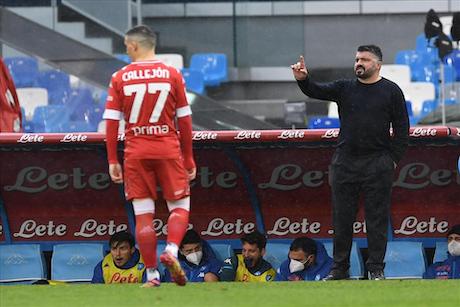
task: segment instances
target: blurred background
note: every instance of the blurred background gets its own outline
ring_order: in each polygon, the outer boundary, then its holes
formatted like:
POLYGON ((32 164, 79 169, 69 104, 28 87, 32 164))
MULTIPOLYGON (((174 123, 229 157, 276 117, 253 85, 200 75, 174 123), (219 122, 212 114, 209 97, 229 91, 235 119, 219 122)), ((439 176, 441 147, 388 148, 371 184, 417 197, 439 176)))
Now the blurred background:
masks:
POLYGON ((73 132, 104 131, 105 127, 102 117, 107 93, 106 89, 112 73, 130 62, 124 51, 123 39, 126 30, 137 24, 147 24, 158 34, 157 53, 161 59, 182 70, 194 116, 194 130, 276 129, 287 128, 339 128, 337 104, 310 99, 302 94, 293 78, 289 67, 303 54, 312 77, 319 81, 331 81, 338 78, 353 78, 353 64, 357 45, 376 44, 382 48, 384 61, 381 74, 398 83, 405 95, 412 125, 443 125, 460 126, 460 54, 458 40, 453 31, 455 12, 460 12, 460 0, 392 0, 238 1, 85 0, 0 0, 0 53, 15 82, 23 115, 23 128, 25 132, 73 132), (452 46, 450 52, 441 56, 435 38, 427 37, 425 24, 430 22, 427 13, 431 8, 435 11, 452 46))

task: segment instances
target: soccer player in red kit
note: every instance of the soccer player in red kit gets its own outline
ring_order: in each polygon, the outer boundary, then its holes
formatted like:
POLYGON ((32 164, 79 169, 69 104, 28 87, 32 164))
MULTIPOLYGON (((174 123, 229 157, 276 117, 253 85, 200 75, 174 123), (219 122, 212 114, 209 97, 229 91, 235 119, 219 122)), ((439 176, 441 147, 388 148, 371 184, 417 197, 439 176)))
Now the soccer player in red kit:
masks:
POLYGON ((169 210, 167 244, 165 250, 160 257, 160 261, 170 270, 173 280, 179 285, 185 285, 186 277, 177 259, 178 248, 185 233, 188 225, 190 205, 190 192, 189 181, 195 179, 196 171, 192 148, 192 129, 191 110, 186 98, 183 78, 178 70, 155 59, 156 35, 148 26, 136 26, 127 32, 125 38, 126 50, 133 62, 113 74, 108 92, 106 107, 103 117, 106 121, 106 141, 110 175, 113 182, 118 183, 124 182, 126 198, 132 202, 136 219, 136 238, 147 269, 147 282, 144 287, 160 286, 160 277, 157 267, 156 250, 157 240, 153 225, 157 184, 160 186, 169 210), (119 121, 124 119, 126 123, 124 160, 123 171, 117 156, 117 136, 119 121), (176 130, 175 117, 180 135, 176 130))

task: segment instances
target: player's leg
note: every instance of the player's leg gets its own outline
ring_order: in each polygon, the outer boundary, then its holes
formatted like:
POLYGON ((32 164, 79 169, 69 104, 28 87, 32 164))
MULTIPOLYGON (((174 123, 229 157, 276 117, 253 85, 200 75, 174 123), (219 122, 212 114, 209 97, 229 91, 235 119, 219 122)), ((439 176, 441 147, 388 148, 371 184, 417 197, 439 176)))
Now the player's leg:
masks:
POLYGON ((127 195, 127 199, 132 199, 133 209, 135 214, 136 226, 135 230, 136 238, 146 268, 147 282, 144 287, 160 286, 160 275, 157 269, 157 256, 156 252, 157 242, 157 238, 156 233, 153 227, 153 222, 155 210, 155 202, 156 194, 152 194, 149 187, 152 183, 155 185, 154 175, 150 182, 146 182, 149 178, 149 171, 140 160, 127 160, 125 163, 125 191, 127 195))
POLYGON ((163 191, 163 195, 166 200, 170 214, 168 220, 168 227, 167 244, 164 252, 160 257, 160 261, 167 267, 171 274, 173 280, 179 285, 185 285, 186 281, 186 277, 177 259, 179 246, 184 236, 188 226, 190 206, 190 189, 187 174, 184 168, 181 160, 163 160, 158 162, 157 173, 159 181, 163 191))

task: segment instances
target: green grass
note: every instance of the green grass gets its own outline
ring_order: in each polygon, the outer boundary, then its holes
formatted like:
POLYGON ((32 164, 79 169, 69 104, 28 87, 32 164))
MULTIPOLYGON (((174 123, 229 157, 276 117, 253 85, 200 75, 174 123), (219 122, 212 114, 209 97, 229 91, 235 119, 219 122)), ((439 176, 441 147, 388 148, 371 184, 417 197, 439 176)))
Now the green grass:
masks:
POLYGON ((454 306, 460 306, 460 280, 448 280, 444 281, 434 280, 387 280, 385 281, 351 281, 317 282, 247 283, 218 283, 208 284, 202 283, 188 284, 184 287, 179 287, 173 284, 163 284, 158 288, 141 288, 137 285, 65 285, 51 286, 47 285, 23 286, 0 286, 0 307, 48 306, 70 307, 75 306, 173 306, 177 307, 200 306, 232 307, 237 306, 293 306, 297 307, 306 306, 454 306))

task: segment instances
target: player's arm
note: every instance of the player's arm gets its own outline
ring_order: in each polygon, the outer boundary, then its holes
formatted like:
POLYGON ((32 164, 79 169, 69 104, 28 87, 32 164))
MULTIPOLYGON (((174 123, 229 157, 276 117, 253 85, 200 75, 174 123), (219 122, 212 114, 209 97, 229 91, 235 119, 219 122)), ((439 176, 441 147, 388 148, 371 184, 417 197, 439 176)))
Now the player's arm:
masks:
POLYGON ((109 87, 108 94, 105 111, 103 117, 106 121, 106 143, 107 155, 109 166, 109 173, 111 178, 114 183, 123 183, 123 178, 122 169, 120 164, 118 160, 117 150, 118 140, 118 132, 119 122, 122 118, 123 115, 121 111, 120 102, 119 98, 114 87, 116 83, 115 74, 112 78, 111 83, 109 87))
POLYGON ((190 106, 188 105, 185 93, 185 88, 182 76, 177 83, 177 92, 179 100, 177 109, 176 110, 176 115, 177 119, 178 129, 180 133, 180 138, 181 148, 184 160, 184 166, 188 173, 189 180, 193 180, 196 176, 196 167, 193 155, 192 138, 192 119, 191 114, 192 114, 190 106))

